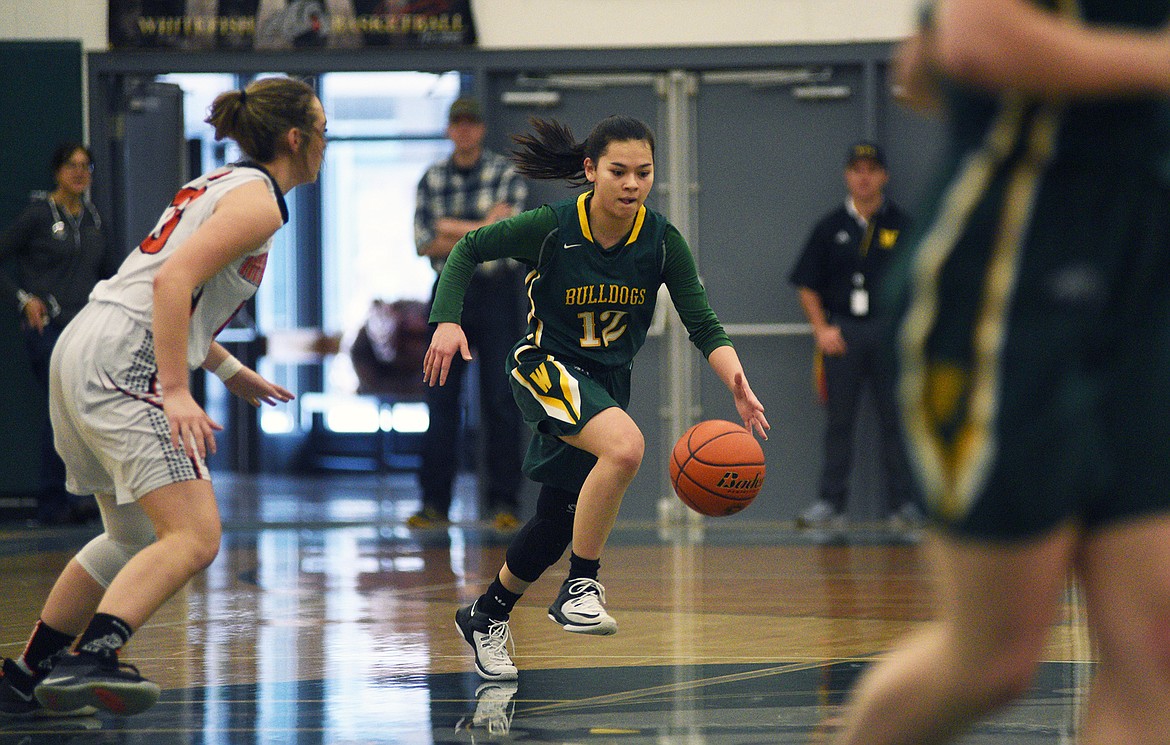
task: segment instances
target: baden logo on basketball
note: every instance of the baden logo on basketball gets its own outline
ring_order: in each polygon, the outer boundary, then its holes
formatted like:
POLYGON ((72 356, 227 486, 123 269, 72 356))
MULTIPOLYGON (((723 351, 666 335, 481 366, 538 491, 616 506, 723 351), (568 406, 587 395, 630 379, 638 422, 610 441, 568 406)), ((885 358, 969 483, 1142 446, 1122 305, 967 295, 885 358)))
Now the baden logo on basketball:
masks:
POLYGON ((721 420, 708 420, 692 426, 675 444, 669 466, 671 482, 677 495, 691 509, 708 516, 724 516, 737 513, 749 505, 761 490, 765 475, 764 455, 759 443, 748 430, 738 424, 721 420))
POLYGON ((727 471, 719 480, 716 485, 716 488, 741 491, 749 491, 755 494, 760 490, 763 482, 762 474, 758 473, 749 479, 743 478, 742 480, 737 472, 727 471))

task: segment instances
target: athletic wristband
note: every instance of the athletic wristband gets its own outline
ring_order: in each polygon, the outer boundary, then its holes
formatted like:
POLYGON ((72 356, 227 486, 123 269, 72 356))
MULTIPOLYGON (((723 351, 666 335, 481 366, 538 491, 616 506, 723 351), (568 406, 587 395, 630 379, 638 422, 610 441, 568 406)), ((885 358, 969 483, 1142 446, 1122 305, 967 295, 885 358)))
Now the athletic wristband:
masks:
POLYGON ((220 380, 226 382, 231 378, 241 371, 244 367, 243 363, 233 356, 229 354, 216 368, 213 372, 220 380))

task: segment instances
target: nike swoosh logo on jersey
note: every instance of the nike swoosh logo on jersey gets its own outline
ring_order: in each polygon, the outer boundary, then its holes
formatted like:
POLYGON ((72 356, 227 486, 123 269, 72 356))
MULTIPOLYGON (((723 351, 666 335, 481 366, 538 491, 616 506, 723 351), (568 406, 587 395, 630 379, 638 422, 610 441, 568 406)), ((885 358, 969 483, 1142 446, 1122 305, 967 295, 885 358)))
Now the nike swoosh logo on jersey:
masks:
POLYGON ((581 246, 582 245, 581 243, 577 243, 571 244, 566 243, 562 245, 564 249, 568 249, 581 246))

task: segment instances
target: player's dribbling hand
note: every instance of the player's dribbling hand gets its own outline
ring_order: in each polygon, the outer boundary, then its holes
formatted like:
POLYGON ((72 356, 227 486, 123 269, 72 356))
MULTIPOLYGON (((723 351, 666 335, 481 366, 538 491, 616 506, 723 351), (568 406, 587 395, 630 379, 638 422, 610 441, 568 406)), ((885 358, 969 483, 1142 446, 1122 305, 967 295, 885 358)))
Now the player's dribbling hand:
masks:
POLYGON ((745 428, 762 439, 768 440, 767 430, 771 428, 764 414, 764 407, 752 391, 744 375, 738 373, 734 379, 734 386, 733 390, 736 408, 744 424, 745 428))
POLYGON ((463 360, 468 361, 472 359, 465 334, 459 324, 445 322, 439 323, 433 335, 431 343, 425 355, 423 365, 423 380, 430 386, 445 384, 452 360, 456 354, 460 354, 463 360))

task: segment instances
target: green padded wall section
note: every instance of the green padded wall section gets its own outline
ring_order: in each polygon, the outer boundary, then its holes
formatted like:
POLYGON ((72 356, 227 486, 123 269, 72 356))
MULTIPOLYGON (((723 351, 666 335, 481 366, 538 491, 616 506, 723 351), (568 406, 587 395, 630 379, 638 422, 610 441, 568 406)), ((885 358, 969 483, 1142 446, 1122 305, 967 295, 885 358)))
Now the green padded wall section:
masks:
MULTIPOLYGON (((29 191, 53 187, 47 163, 58 142, 83 139, 82 50, 80 42, 0 42, 0 99, 6 103, 0 109, 0 227, 7 227, 27 202, 29 191)), ((16 308, 0 308, 0 410, 6 419, 0 430, 0 494, 26 494, 36 490, 40 469, 40 412, 47 405, 33 378, 25 355, 16 308)))

